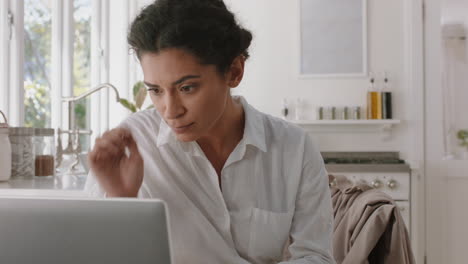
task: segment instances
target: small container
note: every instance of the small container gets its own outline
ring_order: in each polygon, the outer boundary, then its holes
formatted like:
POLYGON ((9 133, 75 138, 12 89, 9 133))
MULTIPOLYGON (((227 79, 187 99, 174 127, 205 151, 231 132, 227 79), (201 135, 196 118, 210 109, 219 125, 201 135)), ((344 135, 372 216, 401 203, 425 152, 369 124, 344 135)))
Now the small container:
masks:
POLYGON ((11 168, 11 178, 21 178, 32 179, 35 173, 34 168, 34 146, 33 144, 34 128, 22 127, 9 127, 9 137, 11 144, 11 150, 12 154, 11 157, 12 161, 11 168))
POLYGON ((303 99, 299 98, 296 99, 295 112, 295 119, 298 120, 304 120, 305 118, 305 101, 303 99))
POLYGON ((331 107, 331 119, 334 120, 335 120, 337 116, 336 113, 336 107, 331 107))
POLYGON ((354 107, 353 108, 352 119, 357 120, 361 119, 361 108, 358 106, 354 107))
POLYGON ((4 114, 0 111, 1 116, 5 119, 5 123, 0 123, 0 150, 1 148, 0 155, 0 182, 3 181, 7 181, 10 179, 11 175, 11 146, 8 135, 9 135, 9 131, 8 124, 7 120, 4 114))
POLYGON ((55 175, 55 146, 54 129, 48 128, 35 128, 34 137, 35 161, 35 177, 46 177, 55 175))
POLYGON ((347 107, 343 107, 340 112, 340 119, 343 120, 348 120, 349 118, 349 108, 347 107))
POLYGON ((323 120, 324 118, 324 108, 320 106, 321 107, 317 107, 317 120, 323 120))
POLYGON ((334 107, 326 107, 324 108, 323 119, 326 120, 331 120, 335 119, 336 115, 336 108, 334 107))

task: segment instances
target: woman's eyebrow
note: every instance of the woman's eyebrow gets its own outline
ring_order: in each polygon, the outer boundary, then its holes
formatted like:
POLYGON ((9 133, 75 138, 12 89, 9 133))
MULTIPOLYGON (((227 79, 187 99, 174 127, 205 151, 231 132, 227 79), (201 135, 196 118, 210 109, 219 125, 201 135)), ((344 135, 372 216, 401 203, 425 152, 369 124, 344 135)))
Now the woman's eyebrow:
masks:
POLYGON ((159 86, 155 84, 147 83, 149 82, 144 81, 144 84, 148 87, 154 88, 158 88, 159 86))
POLYGON ((177 85, 189 79, 199 78, 202 76, 198 75, 187 75, 185 76, 174 82, 173 81, 173 85, 177 85))
MULTIPOLYGON (((202 77, 199 75, 187 75, 174 82, 173 83, 174 86, 179 84, 189 79, 194 79, 202 77)), ((155 84, 152 84, 148 82, 144 81, 144 84, 148 87, 155 88, 159 88, 159 85, 155 84)))

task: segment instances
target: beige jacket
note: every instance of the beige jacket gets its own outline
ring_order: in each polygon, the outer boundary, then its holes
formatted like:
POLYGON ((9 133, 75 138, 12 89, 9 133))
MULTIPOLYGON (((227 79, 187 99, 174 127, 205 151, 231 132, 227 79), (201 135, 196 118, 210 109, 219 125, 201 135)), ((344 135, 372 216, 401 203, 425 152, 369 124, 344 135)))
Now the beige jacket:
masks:
POLYGON ((415 263, 414 257, 411 248, 409 237, 401 215, 394 201, 386 194, 363 184, 352 186, 347 183, 343 176, 336 176, 337 186, 331 188, 335 222, 334 227, 333 249, 336 262, 344 264, 374 263, 383 264, 387 263, 392 264, 411 264, 415 263))

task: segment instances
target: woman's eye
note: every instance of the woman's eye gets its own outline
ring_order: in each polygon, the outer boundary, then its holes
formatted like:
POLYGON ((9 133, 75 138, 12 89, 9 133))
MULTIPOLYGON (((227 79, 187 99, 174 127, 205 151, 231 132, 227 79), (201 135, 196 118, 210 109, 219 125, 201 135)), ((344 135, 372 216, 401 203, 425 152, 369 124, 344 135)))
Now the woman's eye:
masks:
POLYGON ((183 86, 180 88, 180 92, 181 91, 185 93, 188 93, 192 91, 194 91, 192 90, 196 87, 189 85, 185 85, 187 86, 183 86))
POLYGON ((149 91, 156 95, 158 95, 162 93, 161 89, 157 88, 150 88, 149 91))

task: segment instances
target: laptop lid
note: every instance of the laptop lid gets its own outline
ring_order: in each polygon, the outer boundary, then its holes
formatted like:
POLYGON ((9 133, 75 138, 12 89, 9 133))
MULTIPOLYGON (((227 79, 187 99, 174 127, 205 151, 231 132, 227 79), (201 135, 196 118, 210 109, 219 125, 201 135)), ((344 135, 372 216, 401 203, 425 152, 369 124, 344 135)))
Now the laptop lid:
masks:
POLYGON ((165 203, 160 200, 144 200, 120 198, 93 199, 83 198, 35 198, 12 198, 0 198, 0 263, 28 264, 32 263, 57 264, 107 263, 120 264, 136 263, 143 264, 150 263, 171 264, 168 229, 168 217, 165 203))

